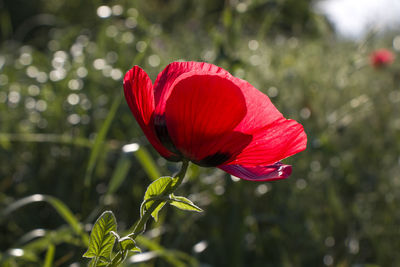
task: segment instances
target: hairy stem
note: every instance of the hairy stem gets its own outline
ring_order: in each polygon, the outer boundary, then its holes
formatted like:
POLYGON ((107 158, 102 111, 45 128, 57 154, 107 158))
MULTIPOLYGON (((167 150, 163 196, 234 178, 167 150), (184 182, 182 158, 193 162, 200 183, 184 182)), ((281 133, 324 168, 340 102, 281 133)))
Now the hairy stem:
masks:
POLYGON ((127 236, 131 238, 134 240, 137 236, 143 232, 144 232, 146 223, 150 217, 153 211, 164 201, 164 197, 168 196, 174 192, 179 186, 182 182, 185 176, 189 163, 187 160, 184 160, 181 169, 174 177, 176 181, 177 182, 168 184, 161 194, 159 199, 155 200, 152 204, 146 211, 137 223, 134 228, 131 234, 127 236))

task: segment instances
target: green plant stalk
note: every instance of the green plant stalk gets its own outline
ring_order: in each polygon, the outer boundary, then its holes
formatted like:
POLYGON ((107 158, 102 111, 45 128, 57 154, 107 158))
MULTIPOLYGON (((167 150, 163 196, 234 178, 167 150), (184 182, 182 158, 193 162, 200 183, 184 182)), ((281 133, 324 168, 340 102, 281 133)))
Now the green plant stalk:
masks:
POLYGON ((185 176, 189 163, 187 160, 184 160, 182 164, 181 170, 173 177, 177 179, 177 180, 174 184, 172 183, 169 184, 160 195, 160 198, 154 201, 153 203, 140 218, 140 219, 136 224, 131 234, 127 236, 131 238, 134 240, 140 233, 144 232, 146 223, 150 217, 153 211, 165 200, 164 198, 168 196, 174 192, 179 186, 182 182, 185 176))
MULTIPOLYGON (((135 240, 137 236, 145 231, 145 226, 153 211, 171 194, 177 189, 182 182, 185 176, 189 163, 187 160, 184 160, 181 169, 174 177, 176 180, 175 184, 172 181, 154 201, 150 208, 146 210, 142 216, 142 207, 140 210, 140 219, 136 224, 131 234, 130 234, 123 238, 130 238, 135 240)), ((120 250, 117 254, 112 260, 108 266, 111 267, 117 266, 125 260, 125 256, 124 255, 125 251, 120 250)))

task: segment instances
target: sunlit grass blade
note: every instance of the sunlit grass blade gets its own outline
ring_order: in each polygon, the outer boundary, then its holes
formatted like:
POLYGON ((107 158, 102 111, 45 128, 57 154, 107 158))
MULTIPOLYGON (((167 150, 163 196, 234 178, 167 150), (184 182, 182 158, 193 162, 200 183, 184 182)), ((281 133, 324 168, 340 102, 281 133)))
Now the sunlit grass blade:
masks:
POLYGON ((0 266, 17 266, 16 263, 16 259, 18 259, 24 262, 36 263, 34 264, 37 264, 32 266, 34 266, 38 265, 40 261, 39 256, 34 253, 31 251, 26 251, 19 248, 11 248, 6 251, 5 252, 0 254, 0 266))
POLYGON ((70 227, 65 225, 55 230, 47 230, 39 229, 44 233, 40 235, 42 236, 37 236, 34 238, 28 240, 24 237, 19 240, 17 244, 21 249, 28 251, 33 251, 37 254, 47 250, 49 243, 56 245, 63 244, 70 244, 76 246, 82 246, 81 240, 76 236, 74 230, 70 227), (22 242, 27 242, 24 246, 22 242))
POLYGON ((106 118, 101 127, 96 137, 90 154, 89 161, 87 168, 85 173, 84 182, 85 187, 90 187, 92 175, 98 158, 100 154, 104 142, 109 129, 121 102, 122 96, 122 92, 115 97, 111 107, 106 118))
MULTIPOLYGON (((41 229, 36 229, 27 234, 22 237, 16 242, 14 247, 10 249, 5 253, 0 256, 0 266, 7 266, 9 261, 19 262, 19 260, 34 262, 38 266, 43 264, 37 256, 49 250, 49 246, 55 246, 59 244, 66 244, 74 246, 81 247, 82 243, 80 239, 76 237, 75 233, 71 227, 65 225, 54 231, 52 231, 41 229)), ((65 261, 72 256, 72 255, 66 255, 63 257, 65 261)), ((50 253, 51 251, 46 253, 50 253)), ((50 258, 51 254, 49 254, 50 258)))
POLYGON ((122 154, 119 160, 111 178, 110 181, 108 189, 107 194, 114 194, 123 182, 127 175, 130 168, 132 164, 131 161, 126 155, 122 154))
POLYGON ((9 205, 1 214, 1 218, 5 217, 12 212, 26 205, 37 202, 45 202, 51 205, 58 213, 70 226, 75 232, 81 236, 83 242, 87 245, 88 243, 88 238, 87 234, 83 231, 82 227, 78 220, 67 206, 63 202, 56 198, 48 195, 34 194, 36 195, 29 196, 21 199, 9 205))
POLYGON ((48 249, 46 253, 45 260, 43 266, 44 267, 52 267, 53 265, 54 258, 55 254, 55 246, 53 244, 49 244, 48 247, 48 249))
POLYGON ((139 162, 151 180, 155 180, 159 178, 161 175, 157 165, 154 161, 150 154, 145 147, 141 146, 137 143, 129 143, 131 144, 127 144, 122 147, 122 151, 125 153, 133 153, 136 158, 139 162))
POLYGON ((147 174, 151 179, 151 180, 155 180, 159 178, 161 175, 159 170, 153 159, 150 154, 145 148, 141 146, 138 150, 133 153, 142 166, 147 174))
POLYGON ((46 201, 52 205, 57 211, 62 218, 74 229, 76 233, 80 234, 83 239, 84 243, 87 244, 88 242, 88 237, 86 233, 83 230, 81 225, 77 219, 67 206, 61 201, 54 197, 48 196, 46 196, 46 201))
MULTIPOLYGON (((167 262, 171 264, 171 266, 198 266, 198 263, 196 259, 185 253, 167 249, 162 246, 156 242, 142 235, 141 236, 137 236, 136 241, 141 245, 139 246, 147 247, 150 251, 154 253, 152 258, 157 256, 163 259, 167 262), (189 261, 189 265, 185 263, 189 261)), ((139 254, 131 257, 129 262, 140 262, 144 260, 139 256, 143 254, 139 254)))
POLYGON ((22 142, 45 143, 52 143, 68 145, 73 145, 77 146, 90 148, 93 144, 89 139, 80 137, 74 137, 69 135, 61 134, 63 135, 56 134, 52 134, 30 133, 22 133, 24 134, 16 133, 0 133, 0 144, 7 142, 22 142))

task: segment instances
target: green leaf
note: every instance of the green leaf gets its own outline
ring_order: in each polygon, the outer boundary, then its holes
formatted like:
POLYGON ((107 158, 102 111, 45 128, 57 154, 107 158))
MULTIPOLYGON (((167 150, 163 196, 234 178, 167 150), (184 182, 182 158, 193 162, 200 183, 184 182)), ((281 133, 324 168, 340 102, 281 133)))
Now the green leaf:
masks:
POLYGON ((140 248, 136 246, 136 247, 131 248, 130 251, 134 253, 142 253, 141 249, 140 248))
POLYGON ((120 240, 120 243, 124 251, 125 250, 126 250, 137 253, 141 253, 141 249, 140 248, 136 246, 136 242, 131 238, 127 237, 120 240))
POLYGON ((87 258, 95 258, 96 263, 100 259, 101 261, 105 261, 109 262, 115 239, 115 236, 111 232, 111 230, 115 232, 117 227, 116 223, 116 219, 111 211, 105 211, 97 220, 92 229, 89 240, 89 247, 83 256, 87 258))
POLYGON ((91 267, 103 267, 108 266, 108 263, 99 261, 98 259, 94 258, 89 262, 88 266, 91 267))
MULTIPOLYGON (((146 210, 150 208, 154 202, 156 200, 145 201, 152 198, 156 199, 158 197, 162 197, 161 194, 163 193, 167 186, 172 186, 175 180, 171 177, 161 177, 150 184, 147 189, 144 197, 145 207, 144 207, 146 210)), ((154 210, 151 214, 155 221, 159 220, 158 219, 158 214, 159 212, 165 204, 167 202, 163 201, 154 209, 154 210)))
POLYGON ((203 212, 203 210, 197 206, 190 200, 184 197, 180 196, 176 196, 172 194, 171 195, 171 201, 168 203, 182 210, 194 211, 199 212, 203 212))

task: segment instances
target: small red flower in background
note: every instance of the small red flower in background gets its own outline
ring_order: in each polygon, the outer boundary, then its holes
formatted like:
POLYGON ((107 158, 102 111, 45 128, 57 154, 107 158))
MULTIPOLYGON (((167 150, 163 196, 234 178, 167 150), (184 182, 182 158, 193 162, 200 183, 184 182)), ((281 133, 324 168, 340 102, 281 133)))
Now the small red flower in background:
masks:
POLYGON ((212 64, 196 62, 172 62, 158 76, 153 86, 149 76, 137 65, 127 72, 124 79, 124 91, 126 99, 132 112, 149 141, 158 152, 168 160, 179 161, 185 158, 201 166, 209 167, 214 166, 242 179, 263 181, 287 178, 291 173, 291 166, 282 164, 278 161, 306 149, 307 138, 302 126, 294 120, 288 120, 274 107, 269 98, 247 82, 233 76, 225 70, 212 64))
POLYGON ((370 57, 371 63, 374 67, 378 68, 382 67, 387 66, 393 63, 395 57, 393 53, 390 51, 386 49, 380 49, 371 53, 370 57))

